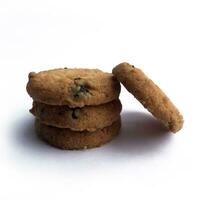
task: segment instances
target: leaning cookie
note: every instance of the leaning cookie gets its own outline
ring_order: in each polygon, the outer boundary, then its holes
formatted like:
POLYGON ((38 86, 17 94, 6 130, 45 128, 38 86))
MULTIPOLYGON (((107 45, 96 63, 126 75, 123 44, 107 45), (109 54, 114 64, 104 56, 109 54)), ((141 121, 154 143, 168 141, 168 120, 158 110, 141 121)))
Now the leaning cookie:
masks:
POLYGON ((89 131, 93 131, 109 126, 115 121, 118 119, 122 108, 120 101, 121 100, 114 100, 114 101, 96 106, 85 106, 81 108, 70 108, 67 106, 58 106, 43 104, 44 103, 33 102, 33 106, 30 112, 38 118, 42 123, 60 128, 69 128, 76 131, 81 131, 85 130, 89 131))
POLYGON ((134 95, 140 102, 146 108, 157 118, 171 131, 175 133, 181 129, 183 125, 183 118, 179 111, 175 106, 160 88, 151 80, 139 69, 127 63, 122 63, 118 65, 113 69, 113 73, 118 80, 126 87, 128 91, 134 95))
POLYGON ((49 144, 58 148, 65 149, 74 150, 98 147, 110 141, 116 136, 118 135, 121 126, 121 122, 119 118, 118 120, 111 125, 102 129, 99 129, 93 132, 84 131, 82 132, 77 131, 73 131, 69 129, 63 129, 50 126, 43 124, 38 120, 35 121, 36 128, 38 135, 41 139, 45 141, 49 144))
POLYGON ((103 72, 97 69, 69 69, 55 69, 41 72, 37 73, 33 72, 29 73, 29 80, 27 86, 27 90, 28 94, 32 97, 34 101, 40 102, 52 105, 67 105, 70 107, 82 107, 86 105, 97 105, 109 102, 118 98, 120 91, 120 85, 116 78, 112 74, 103 72))

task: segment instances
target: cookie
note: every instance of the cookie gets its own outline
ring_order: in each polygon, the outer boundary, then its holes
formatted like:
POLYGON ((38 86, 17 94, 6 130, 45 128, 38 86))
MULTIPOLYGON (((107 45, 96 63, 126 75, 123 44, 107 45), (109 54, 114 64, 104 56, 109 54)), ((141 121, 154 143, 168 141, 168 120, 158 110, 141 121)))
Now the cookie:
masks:
POLYGON ((181 129, 183 125, 183 117, 180 113, 178 109, 176 107, 161 89, 139 69, 127 63, 122 63, 118 65, 112 71, 116 78, 125 86, 128 91, 134 95, 137 100, 146 108, 158 119, 171 131, 175 133, 181 129))
POLYGON ((42 103, 37 102, 33 102, 33 106, 30 112, 38 118, 42 123, 60 128, 69 128, 76 131, 81 131, 85 130, 92 131, 103 128, 110 125, 119 118, 120 113, 122 108, 120 101, 121 100, 114 100, 114 101, 96 106, 85 106, 81 108, 70 108, 67 106, 61 106, 49 105, 42 103))
POLYGON ((82 132, 78 131, 73 131, 70 129, 64 129, 46 125, 41 123, 39 120, 36 120, 36 129, 39 137, 46 142, 51 145, 62 149, 70 149, 68 150, 82 149, 98 147, 110 141, 116 136, 118 135, 121 125, 121 120, 119 119, 111 125, 102 129, 99 129, 93 132, 83 131, 82 132))
POLYGON ((118 98, 120 91, 120 85, 116 78, 110 73, 105 73, 100 70, 96 69, 69 69, 55 69, 41 72, 37 73, 33 72, 29 73, 29 80, 27 86, 27 90, 28 94, 32 97, 34 101, 52 105, 67 105, 70 107, 82 107, 86 105, 97 105, 109 102, 118 98))

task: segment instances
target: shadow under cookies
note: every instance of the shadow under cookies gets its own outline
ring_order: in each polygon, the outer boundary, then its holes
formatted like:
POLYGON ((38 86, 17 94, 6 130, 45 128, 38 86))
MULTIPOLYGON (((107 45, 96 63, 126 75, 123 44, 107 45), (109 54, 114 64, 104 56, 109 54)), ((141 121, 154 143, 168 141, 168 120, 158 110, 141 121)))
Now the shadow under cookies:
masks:
POLYGON ((130 157, 131 159, 135 156, 142 155, 150 153, 156 153, 162 150, 172 137, 172 134, 168 133, 161 123, 155 119, 149 114, 141 112, 136 112, 124 111, 121 116, 122 120, 122 125, 120 135, 113 140, 109 143, 98 148, 91 149, 79 151, 73 151, 61 150, 51 146, 40 140, 37 136, 35 132, 34 122, 34 118, 28 114, 17 120, 14 124, 15 131, 12 140, 13 144, 13 148, 17 149, 16 153, 20 153, 20 156, 24 157, 29 156, 33 158, 46 157, 59 157, 58 155, 62 156, 73 155, 74 159, 78 157, 79 159, 84 155, 93 156, 96 154, 101 159, 116 161, 120 159, 122 154, 127 156, 124 156, 124 158, 130 157))
POLYGON ((122 121, 122 125, 121 129, 120 134, 115 140, 110 143, 110 148, 114 151, 118 152, 120 154, 124 154, 134 156, 142 155, 150 153, 156 153, 162 150, 170 141, 172 137, 172 134, 167 131, 163 125, 150 114, 141 112, 125 111, 121 114, 122 121))
POLYGON ((41 152, 48 151, 49 147, 52 148, 49 146, 45 145, 45 143, 39 139, 37 135, 36 136, 35 125, 35 118, 28 113, 15 121, 14 124, 15 131, 13 131, 14 134, 12 140, 13 146, 14 148, 18 148, 18 152, 24 152, 24 154, 29 152, 31 157, 33 154, 38 154, 38 156, 41 152))

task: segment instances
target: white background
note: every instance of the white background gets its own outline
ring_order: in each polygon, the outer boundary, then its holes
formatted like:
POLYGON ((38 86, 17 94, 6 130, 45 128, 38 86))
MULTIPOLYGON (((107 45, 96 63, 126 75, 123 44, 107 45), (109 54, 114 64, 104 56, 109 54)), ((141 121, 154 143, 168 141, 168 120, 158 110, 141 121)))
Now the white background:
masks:
POLYGON ((81 1, 24 0, 0 1, 0 102, 0 200, 50 199, 151 199, 155 200, 160 199, 200 199, 200 171, 199 90, 200 80, 198 70, 200 66, 200 6, 198 0, 171 0, 165 1, 159 0, 147 1, 143 0, 103 1, 87 0, 81 1), (127 61, 144 70, 170 97, 183 113, 185 120, 184 128, 176 134, 162 133, 156 136, 152 134, 162 132, 162 126, 123 88, 120 96, 123 106, 121 135, 112 142, 100 148, 82 151, 62 151, 49 146, 38 140, 34 133, 33 124, 33 118, 29 113, 32 101, 25 91, 28 72, 58 67, 78 67, 99 68, 110 73, 113 67, 123 61, 127 61))

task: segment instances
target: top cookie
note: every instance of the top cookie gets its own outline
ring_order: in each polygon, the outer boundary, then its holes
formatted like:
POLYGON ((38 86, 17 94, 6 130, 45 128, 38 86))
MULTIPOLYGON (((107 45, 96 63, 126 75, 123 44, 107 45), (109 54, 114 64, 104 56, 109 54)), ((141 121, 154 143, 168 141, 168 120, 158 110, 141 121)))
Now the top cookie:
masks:
POLYGON ((29 73, 29 80, 27 86, 27 91, 32 98, 36 101, 52 105, 67 105, 70 107, 82 107, 86 105, 97 105, 109 102, 113 100, 118 98, 120 91, 120 85, 116 78, 110 73, 105 73, 100 70, 96 69, 71 69, 63 68, 65 69, 58 68, 60 69, 55 69, 41 72, 37 73, 33 72, 29 73))
POLYGON ((146 108, 158 119, 172 132, 176 132, 182 128, 183 124, 183 118, 179 111, 175 106, 160 88, 151 80, 139 69, 127 63, 122 63, 118 65, 113 69, 113 73, 121 83, 125 86, 127 90, 135 96, 145 108, 146 108))

